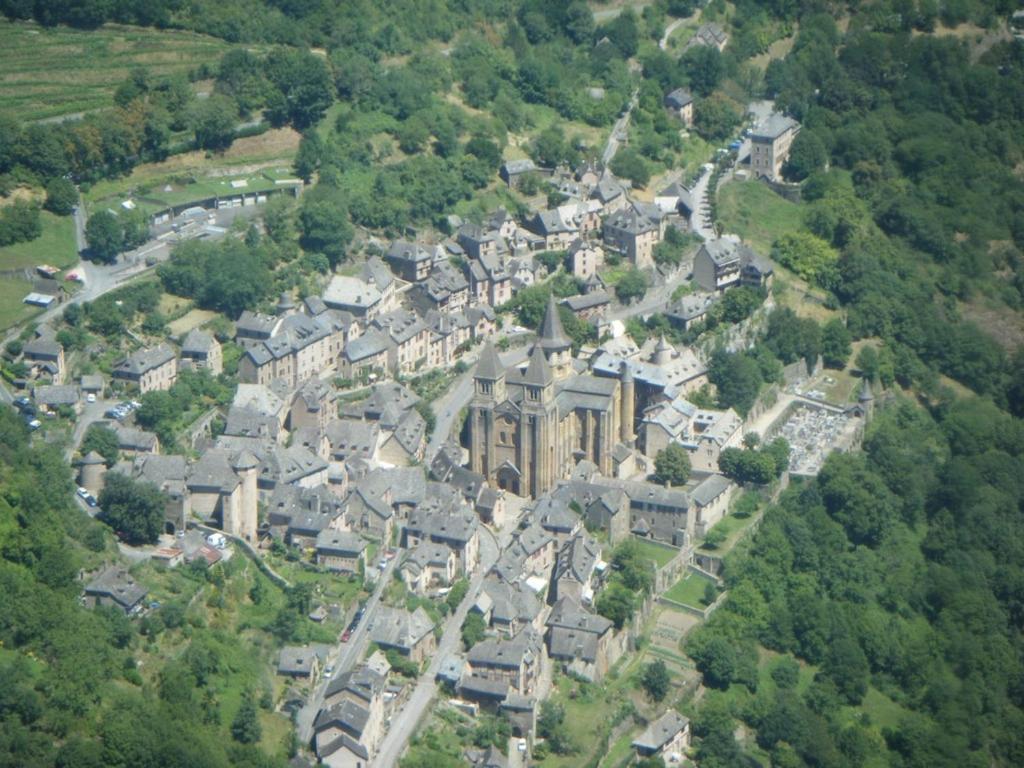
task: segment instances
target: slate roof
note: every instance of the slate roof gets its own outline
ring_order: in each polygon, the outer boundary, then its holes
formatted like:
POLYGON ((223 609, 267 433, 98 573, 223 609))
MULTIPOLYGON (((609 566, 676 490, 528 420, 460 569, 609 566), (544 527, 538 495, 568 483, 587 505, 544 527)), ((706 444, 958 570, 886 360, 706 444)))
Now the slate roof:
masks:
POLYGON ((768 118, 753 128, 751 135, 751 140, 771 141, 775 140, 787 131, 795 129, 799 127, 799 123, 794 119, 774 111, 768 118))
POLYGON ((711 503, 721 495, 727 491, 733 482, 721 474, 713 474, 706 478, 695 488, 690 492, 690 499, 699 506, 706 506, 711 503))
POLYGON ((693 98, 689 91, 683 88, 677 88, 668 93, 665 97, 665 105, 676 110, 681 109, 687 105, 693 103, 693 98))
POLYGON ((333 454, 345 458, 355 455, 370 458, 375 454, 379 437, 379 428, 376 423, 349 419, 338 419, 328 423, 325 430, 333 454))
POLYGON ((321 555, 353 558, 357 557, 367 549, 367 542, 360 536, 350 531, 340 531, 329 529, 321 531, 317 536, 316 543, 316 552, 321 555))
POLYGON ((327 307, 347 310, 356 309, 363 310, 377 305, 382 299, 382 293, 376 284, 370 284, 360 278, 340 275, 334 275, 324 292, 322 298, 327 307))
POLYGON ((419 607, 412 613, 405 610, 388 606, 379 606, 370 629, 371 640, 379 645, 409 651, 433 631, 433 623, 423 608, 419 607))
POLYGON ((600 546, 585 533, 581 532, 564 543, 556 559, 554 576, 555 580, 568 579, 584 584, 588 583, 600 558, 601 550, 600 546))
POLYGON ((491 341, 487 341, 484 345, 479 357, 474 375, 477 378, 492 380, 496 380, 504 377, 505 370, 491 341))
POLYGON ((543 387, 552 383, 554 379, 553 373, 541 348, 539 345, 535 345, 529 359, 529 363, 523 376, 522 380, 524 384, 543 387))
POLYGON ((364 334, 346 344, 342 354, 350 363, 357 363, 371 358, 387 351, 389 344, 388 335, 376 329, 371 329, 364 334))
POLYGON ((563 351, 571 348, 571 341, 566 334, 563 327, 553 293, 549 297, 548 303, 538 336, 539 344, 542 349, 549 352, 563 351))
POLYGON ((141 602, 149 592, 145 587, 137 583, 126 569, 116 566, 110 566, 95 577, 85 588, 86 595, 109 598, 125 610, 129 611, 141 602))
POLYGON ((207 354, 218 344, 212 335, 199 329, 192 329, 186 336, 182 343, 182 354, 185 356, 194 356, 207 354))
POLYGON ((687 727, 689 721, 673 709, 669 709, 659 718, 649 723, 643 733, 632 742, 632 746, 651 752, 657 752, 670 742, 683 730, 687 727))
POLYGON ((113 369, 113 376, 118 377, 125 377, 136 378, 175 359, 175 351, 168 345, 162 344, 153 348, 138 351, 118 362, 113 369))
POLYGON ((79 389, 77 385, 42 385, 34 388, 33 397, 36 402, 42 405, 50 406, 73 405, 79 401, 80 397, 79 389))
POLYGON ((277 669, 278 674, 287 675, 299 675, 308 676, 312 674, 314 661, 317 657, 316 651, 308 646, 284 646, 280 651, 277 669))
POLYGON ((574 313, 610 304, 611 298, 609 294, 604 290, 598 289, 585 294, 569 297, 562 300, 562 304, 566 306, 574 313))
POLYGON ((513 669, 518 669, 522 664, 532 662, 536 656, 539 646, 539 639, 533 628, 527 627, 519 632, 513 639, 507 639, 503 637, 487 639, 476 644, 468 651, 467 660, 471 666, 513 669))

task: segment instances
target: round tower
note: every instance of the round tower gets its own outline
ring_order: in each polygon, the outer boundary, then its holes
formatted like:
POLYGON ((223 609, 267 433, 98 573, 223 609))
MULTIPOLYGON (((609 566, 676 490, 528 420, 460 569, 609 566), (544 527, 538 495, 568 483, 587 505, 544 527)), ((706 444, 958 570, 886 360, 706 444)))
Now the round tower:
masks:
POLYGON ((652 357, 652 362, 656 365, 665 365, 671 362, 675 351, 662 334, 652 357))
POLYGON ((280 295, 279 300, 276 306, 276 314, 281 317, 286 317, 295 313, 296 309, 296 304, 290 295, 286 291, 280 295))

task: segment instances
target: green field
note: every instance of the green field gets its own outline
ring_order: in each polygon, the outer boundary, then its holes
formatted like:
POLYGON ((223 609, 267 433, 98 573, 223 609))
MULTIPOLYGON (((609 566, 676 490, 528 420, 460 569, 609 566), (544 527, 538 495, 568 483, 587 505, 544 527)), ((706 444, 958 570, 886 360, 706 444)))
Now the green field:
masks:
POLYGON ((637 543, 644 554, 656 563, 657 568, 662 568, 674 558, 677 554, 675 550, 669 549, 641 539, 634 539, 637 543))
POLYGON ((76 114, 113 106, 113 92, 135 67, 144 66, 153 75, 184 74, 203 63, 214 65, 230 46, 223 41, 183 31, 161 31, 114 25, 108 25, 98 30, 84 31, 64 27, 46 28, 30 23, 1 20, 0 25, 0 83, 0 111, 13 115, 25 122, 76 114))
POLYGON ((723 185, 718 194, 718 216, 725 232, 738 234, 753 247, 763 254, 769 254, 774 241, 783 234, 802 229, 803 207, 779 196, 762 183, 753 181, 733 181, 723 185))
POLYGON ((28 281, 3 278, 0 282, 0 329, 5 329, 32 316, 42 310, 23 303, 23 299, 31 290, 31 285, 28 281))
POLYGON ((682 604, 698 608, 706 607, 704 600, 705 589, 708 583, 714 583, 708 578, 696 573, 689 573, 664 593, 664 597, 682 604))
POLYGON ((78 259, 75 236, 74 219, 70 216, 60 217, 46 211, 41 211, 42 235, 34 240, 0 248, 0 270, 31 268, 41 264, 48 264, 62 269, 77 263, 78 259))

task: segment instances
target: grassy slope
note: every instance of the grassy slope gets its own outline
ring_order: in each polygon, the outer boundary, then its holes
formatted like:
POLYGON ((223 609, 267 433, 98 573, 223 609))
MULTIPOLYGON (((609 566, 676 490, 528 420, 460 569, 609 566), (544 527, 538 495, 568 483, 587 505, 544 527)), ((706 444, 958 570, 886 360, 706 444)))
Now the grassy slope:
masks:
POLYGON ((44 263, 64 269, 78 261, 73 218, 69 216, 61 218, 44 210, 41 214, 42 232, 40 237, 34 240, 0 248, 0 270, 31 268, 44 263))
POLYGON ((719 192, 718 201, 718 213, 725 232, 739 234, 759 252, 768 254, 774 241, 783 234, 802 229, 802 209, 800 205, 789 201, 771 191, 765 184, 757 182, 739 182, 733 181, 723 186, 719 192))
POLYGON ((98 30, 83 31, 60 27, 51 29, 29 23, 0 20, 0 84, 0 111, 14 115, 24 122, 75 114, 113 105, 113 92, 135 66, 144 66, 153 75, 183 74, 204 63, 214 64, 229 47, 223 40, 180 31, 162 31, 109 24, 98 30))

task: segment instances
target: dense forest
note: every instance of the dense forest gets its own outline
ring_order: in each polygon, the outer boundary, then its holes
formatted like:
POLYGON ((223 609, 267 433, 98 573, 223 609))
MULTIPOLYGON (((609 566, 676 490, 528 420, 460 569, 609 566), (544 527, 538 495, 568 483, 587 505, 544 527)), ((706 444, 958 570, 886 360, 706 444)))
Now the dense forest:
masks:
MULTIPOLYGON (((243 739, 225 740, 212 684, 225 659, 220 644, 196 637, 176 661, 159 670, 157 685, 143 684, 134 656, 142 643, 183 624, 181 614, 173 621, 169 608, 137 624, 115 609, 86 610, 79 603, 79 568, 100 561, 109 539, 103 526, 91 520, 72 503, 71 471, 58 448, 30 446, 26 428, 11 408, 0 409, 0 722, 0 765, 21 768, 52 766, 80 768, 275 766, 280 764, 243 739)), ((191 634, 189 626, 175 631, 191 634)))

